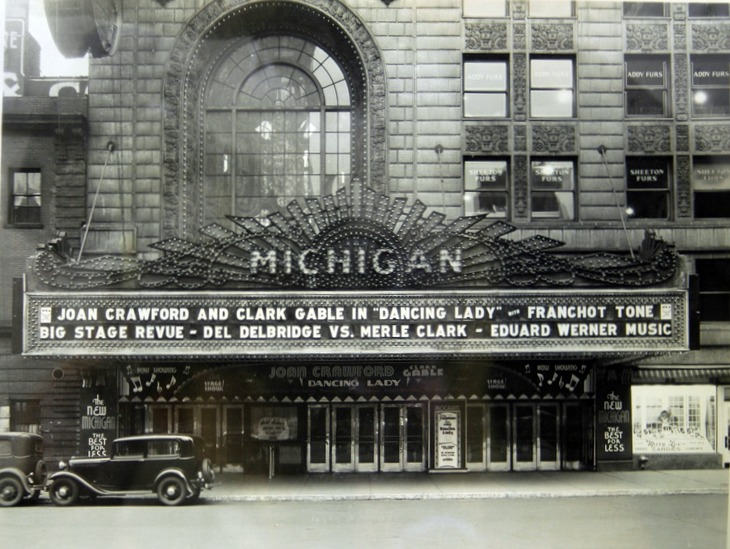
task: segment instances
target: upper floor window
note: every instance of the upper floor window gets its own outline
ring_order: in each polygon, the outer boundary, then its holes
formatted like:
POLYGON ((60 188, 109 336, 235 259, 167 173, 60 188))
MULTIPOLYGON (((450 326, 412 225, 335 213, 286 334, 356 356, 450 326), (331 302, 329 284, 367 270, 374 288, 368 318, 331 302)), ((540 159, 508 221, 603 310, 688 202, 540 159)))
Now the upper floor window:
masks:
POLYGON ((560 57, 535 57, 530 60, 530 115, 535 118, 570 118, 575 116, 575 84, 573 59, 560 57))
POLYGON ((463 14, 465 18, 505 17, 505 16, 509 15, 509 2, 506 0, 492 0, 488 1, 482 0, 463 0, 463 14))
POLYGON ((530 166, 530 196, 531 214, 533 219, 575 220, 575 161, 561 158, 553 159, 532 159, 530 166))
POLYGON ((692 103, 693 115, 699 117, 723 117, 730 116, 730 56, 719 54, 711 55, 691 55, 691 61, 692 103))
POLYGON ((694 218, 730 218, 730 156, 695 156, 692 160, 692 181, 694 212, 694 218))
POLYGON ((25 225, 37 226, 41 224, 41 207, 42 203, 41 194, 41 169, 11 169, 10 174, 11 190, 9 219, 11 224, 20 226, 25 225))
POLYGON ((266 36, 245 41, 225 58, 214 71, 206 90, 204 120, 204 223, 219 221, 227 215, 263 217, 285 206, 294 199, 333 193, 349 182, 352 166, 352 104, 349 86, 342 68, 328 51, 304 39, 293 36, 266 36))
POLYGON ((730 321, 730 259, 695 259, 696 272, 699 276, 699 288, 701 317, 703 321, 730 321))
POLYGON ((506 59, 496 58, 481 60, 468 60, 464 62, 464 117, 469 118, 505 118, 508 114, 508 90, 509 86, 508 63, 506 59))
POLYGON ((668 57, 659 55, 630 55, 625 57, 625 78, 626 112, 628 116, 665 117, 669 115, 669 88, 668 57))
POLYGON ((671 162, 669 158, 663 157, 642 157, 626 157, 627 195, 627 213, 631 218, 669 219, 671 169, 671 162))
POLYGON ((568 18, 574 16, 574 2, 571 0, 529 0, 529 16, 536 18, 568 18))
POLYGON ((465 172, 464 176, 465 188, 464 198, 465 204, 465 215, 487 214, 489 217, 502 218, 508 217, 509 210, 508 203, 509 174, 507 161, 499 159, 486 159, 482 160, 467 160, 464 164, 465 172))
POLYGON ((667 5, 662 2, 623 2, 623 12, 625 17, 665 17, 667 14, 667 5))
POLYGON ((710 3, 690 2, 688 5, 688 15, 692 18, 703 18, 726 17, 730 16, 729 4, 725 3, 715 2, 710 3))

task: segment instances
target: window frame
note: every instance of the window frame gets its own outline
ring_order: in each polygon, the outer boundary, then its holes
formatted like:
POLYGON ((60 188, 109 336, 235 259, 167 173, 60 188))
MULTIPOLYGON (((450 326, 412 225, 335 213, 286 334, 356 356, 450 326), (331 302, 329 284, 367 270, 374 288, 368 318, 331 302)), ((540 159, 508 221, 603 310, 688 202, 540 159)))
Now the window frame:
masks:
POLYGON ((8 170, 8 190, 9 194, 8 199, 8 225, 17 228, 39 228, 43 227, 43 173, 41 168, 37 167, 10 167, 8 170), (26 190, 29 190, 27 178, 28 174, 32 174, 37 175, 37 192, 32 192, 20 193, 16 192, 16 176, 20 174, 26 174, 26 190), (16 200, 23 197, 27 199, 36 198, 39 204, 32 206, 16 207, 16 200), (19 219, 18 211, 22 209, 35 212, 32 220, 25 220, 19 219))
MULTIPOLYGON (((692 112, 692 117, 699 119, 713 119, 730 117, 730 54, 690 54, 690 80, 692 112), (727 78, 724 84, 713 83, 712 81, 705 83, 700 83, 695 81, 695 66, 698 61, 705 61, 709 66, 713 65, 712 61, 716 62, 718 66, 722 66, 724 60, 725 67, 724 71, 727 78), (724 99, 724 107, 722 113, 710 112, 698 112, 697 106, 705 103, 705 101, 697 101, 700 94, 708 94, 709 92, 710 96, 716 95, 719 99, 724 99)), ((704 74, 697 77, 702 78, 704 74)))
POLYGON ((10 430, 40 434, 41 428, 41 399, 24 399, 10 399, 10 430))
POLYGON ((666 2, 623 2, 623 16, 626 18, 665 18, 669 16, 668 6, 666 2), (656 11, 661 10, 661 13, 656 13, 650 8, 656 8, 656 11))
MULTIPOLYGON (((464 159, 464 215, 468 216, 475 215, 486 215, 490 218, 509 220, 511 215, 510 199, 511 195, 511 169, 509 158, 503 157, 473 157, 464 159), (468 170, 491 169, 498 170, 500 163, 504 167, 504 184, 501 188, 496 185, 489 187, 489 181, 485 182, 488 186, 480 186, 479 174, 473 174, 471 178, 468 170), (497 206, 490 210, 479 209, 480 197, 498 196, 503 198, 504 212, 498 210, 499 199, 492 203, 497 206), (473 208, 469 207, 470 202, 474 204, 473 208)), ((488 177, 493 176, 499 177, 496 173, 486 175, 488 177)))
POLYGON ((494 1, 486 2, 483 0, 462 0, 462 14, 464 18, 495 18, 510 17, 510 0, 503 0, 504 12, 499 11, 491 12, 485 8, 492 7, 499 2, 494 1))
POLYGON ((530 118, 540 120, 575 119, 577 94, 576 63, 575 56, 555 55, 535 55, 530 57, 528 70, 529 78, 529 104, 530 118), (541 62, 569 63, 571 76, 570 86, 561 85, 566 80, 558 79, 554 84, 538 81, 535 64, 541 62), (536 94, 550 94, 556 96, 547 109, 540 102, 540 112, 536 114, 536 94), (566 92, 570 92, 570 114, 565 114, 555 107, 562 102, 558 97, 566 92), (553 111, 559 113, 555 115, 548 114, 553 111))
POLYGON ((730 257, 715 257, 701 258, 697 257, 695 261, 695 270, 699 276, 699 305, 702 322, 715 322, 730 323, 730 257), (717 314, 722 307, 717 307, 724 304, 724 314, 717 314), (709 280, 703 273, 710 273, 709 280), (708 309, 707 304, 714 305, 708 309), (723 281, 726 287, 722 286, 723 281))
POLYGON ((698 215, 698 195, 705 195, 700 203, 714 206, 721 204, 730 204, 730 155, 692 155, 691 178, 693 213, 694 220, 711 220, 726 219, 730 218, 730 206, 728 206, 725 215, 698 215), (709 170, 713 165, 719 165, 721 170, 717 175, 718 178, 724 176, 726 181, 728 182, 726 190, 721 187, 715 188, 710 181, 706 183, 707 188, 701 188, 703 184, 698 176, 697 171, 701 165, 707 166, 709 170), (718 162, 715 160, 725 160, 718 162))
POLYGON ((576 14, 575 0, 527 0, 527 7, 528 17, 533 18, 552 18, 560 18, 567 19, 574 18, 576 14), (556 5, 560 5, 565 7, 569 7, 569 15, 562 14, 554 15, 556 5), (547 11, 538 13, 533 13, 534 8, 538 5, 542 6, 547 11), (553 10, 546 9, 549 5, 553 10))
POLYGON ((730 3, 714 2, 708 2, 704 3, 698 2, 688 2, 688 10, 687 14, 690 19, 707 18, 721 18, 730 17, 730 3), (710 11, 713 13, 705 13, 699 14, 698 11, 701 5, 706 12, 710 11), (724 10, 716 12, 714 10, 722 6, 724 10))
POLYGON ((462 93, 463 103, 462 107, 463 117, 468 120, 489 119, 506 119, 510 117, 510 93, 511 87, 510 64, 508 56, 481 56, 477 57, 471 56, 465 56, 462 62, 462 93), (479 84, 479 82, 469 83, 469 68, 481 64, 499 66, 503 66, 503 85, 502 89, 479 84), (503 114, 469 114, 469 103, 468 99, 472 97, 476 100, 485 97, 503 97, 503 114))
MULTIPOLYGON (((577 157, 544 157, 536 156, 529 159, 529 173, 528 177, 529 185, 529 200, 530 220, 541 222, 574 222, 578 220, 578 176, 577 172, 578 166, 577 157), (570 188, 561 187, 564 183, 562 177, 557 187, 536 188, 536 164, 542 164, 546 165, 552 163, 558 165, 570 164, 571 173, 570 188), (555 199, 559 195, 569 195, 571 199, 570 209, 567 216, 561 216, 561 207, 566 206, 560 200, 556 201, 558 208, 554 210, 543 209, 539 210, 535 207, 535 199, 540 195, 547 195, 549 193, 553 193, 555 199)), ((542 182, 546 184, 550 182, 542 182)), ((546 198, 545 196, 539 198, 546 198)))
POLYGON ((667 118, 671 116, 670 82, 671 80, 671 66, 669 56, 665 55, 651 55, 633 54, 624 56, 624 87, 625 113, 628 118, 667 118), (630 101, 629 95, 638 92, 643 92, 650 95, 656 92, 661 92, 661 113, 652 112, 648 113, 634 112, 630 112, 632 101, 630 101), (632 78, 649 80, 652 76, 633 76, 634 70, 629 69, 629 62, 648 62, 655 61, 661 64, 661 83, 657 83, 649 81, 642 83, 631 83, 632 78))
MULTIPOLYGON (((673 162, 672 156, 626 156, 626 203, 627 215, 631 219, 667 221, 672 219, 673 162), (640 196, 663 195, 665 199, 665 209, 666 215, 662 217, 641 215, 640 210, 634 207, 634 203, 631 199, 632 195, 640 196), (631 187, 632 178, 629 171, 641 168, 655 170, 662 168, 665 170, 664 187, 652 186, 650 180, 646 186, 631 187), (639 163, 635 166, 631 165, 634 161, 639 163)), ((658 174, 648 173, 644 177, 652 177, 658 174)), ((661 178, 655 182, 661 184, 661 178)), ((653 203, 654 199, 648 202, 653 203)))

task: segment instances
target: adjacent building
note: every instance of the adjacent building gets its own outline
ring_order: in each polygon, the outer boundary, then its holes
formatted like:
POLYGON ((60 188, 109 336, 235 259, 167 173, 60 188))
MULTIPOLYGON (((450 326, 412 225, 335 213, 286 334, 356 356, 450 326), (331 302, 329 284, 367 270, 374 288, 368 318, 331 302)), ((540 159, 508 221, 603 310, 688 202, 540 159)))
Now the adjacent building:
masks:
POLYGON ((3 268, 3 279, 15 279, 15 305, 1 311, 17 345, 1 356, 0 420, 8 428, 40 431, 57 458, 73 453, 104 455, 113 436, 145 432, 192 432, 202 435, 217 466, 252 473, 562 470, 577 469, 711 467, 727 464, 728 378, 730 167, 730 17, 727 4, 568 1, 376 0, 168 0, 47 2, 46 7, 58 47, 69 56, 92 54, 87 88, 73 99, 81 109, 39 124, 9 114, 34 104, 30 94, 3 103, 4 246, 22 240, 24 265, 3 268), (20 153, 40 144, 42 135, 55 154, 42 157, 20 153), (38 140, 17 141, 17 157, 5 142, 24 131, 38 140), (40 174, 25 186, 8 183, 19 172, 40 174))

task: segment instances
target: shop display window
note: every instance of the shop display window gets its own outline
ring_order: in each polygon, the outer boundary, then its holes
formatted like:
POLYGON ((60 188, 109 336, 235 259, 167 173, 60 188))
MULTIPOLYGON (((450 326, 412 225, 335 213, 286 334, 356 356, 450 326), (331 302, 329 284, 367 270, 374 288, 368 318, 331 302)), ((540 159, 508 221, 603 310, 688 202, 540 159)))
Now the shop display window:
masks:
POLYGON ((508 196, 509 178, 508 161, 499 159, 469 160, 464 163, 465 174, 464 178, 465 184, 464 194, 465 208, 465 215, 486 214, 490 217, 499 218, 507 218, 509 213, 508 196))
POLYGON ((664 157, 642 157, 626 157, 627 205, 627 213, 630 218, 668 219, 670 214, 671 159, 664 157))
POLYGON ((464 118, 505 118, 508 114, 509 84, 508 61, 502 58, 478 59, 464 61, 463 69, 464 91, 464 118))
POLYGON ((575 161, 564 159, 536 159, 531 161, 530 180, 531 214, 533 219, 572 220, 575 219, 575 161))
POLYGON ((558 57, 535 57, 530 60, 530 115, 534 118, 571 118, 575 116, 575 107, 574 103, 575 93, 574 62, 572 58, 558 57))
POLYGON ((505 0, 492 0, 488 1, 480 0, 463 0, 463 16, 466 18, 504 17, 509 15, 509 2, 505 0))
POLYGON ((41 208, 42 204, 41 191, 41 169, 11 169, 10 173, 11 189, 9 220, 12 225, 18 226, 29 225, 34 227, 41 224, 41 208))
POLYGON ((529 4, 528 8, 530 17, 537 18, 568 18, 574 16, 574 2, 571 0, 529 0, 529 4))
POLYGON ((694 209, 694 218, 730 218, 730 156, 695 156, 692 160, 692 182, 694 209))
POLYGON ((695 259, 695 267, 699 280, 700 308, 702 322, 730 322, 730 258, 711 258, 709 259, 695 259))
POLYGON ((10 431, 17 431, 35 433, 40 433, 40 401, 36 400, 12 400, 11 403, 10 431))
POLYGON ((715 451, 715 390, 714 386, 694 385, 675 385, 671 386, 632 386, 633 450, 635 454, 642 453, 711 453, 715 451))
POLYGON ((625 84, 626 112, 627 116, 656 117, 665 117, 669 115, 669 62, 667 56, 655 55, 628 55, 625 59, 625 84))
POLYGON ((730 55, 711 54, 709 55, 691 55, 692 114, 696 117, 725 117, 730 116, 730 55))

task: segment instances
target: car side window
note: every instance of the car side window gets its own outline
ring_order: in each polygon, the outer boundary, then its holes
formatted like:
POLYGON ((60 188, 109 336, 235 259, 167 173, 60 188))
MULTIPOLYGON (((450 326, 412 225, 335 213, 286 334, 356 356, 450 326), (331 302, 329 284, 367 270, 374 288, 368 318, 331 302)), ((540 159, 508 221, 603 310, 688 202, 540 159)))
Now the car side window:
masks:
POLYGON ((142 442, 134 441, 135 442, 119 443, 118 442, 117 449, 114 456, 118 457, 144 457, 144 445, 142 442))
POLYGON ((172 456, 179 455, 180 451, 179 448, 179 443, 176 441, 150 441, 148 448, 148 456, 172 456))
POLYGON ((0 440, 0 456, 11 456, 12 454, 12 444, 10 440, 0 440))

